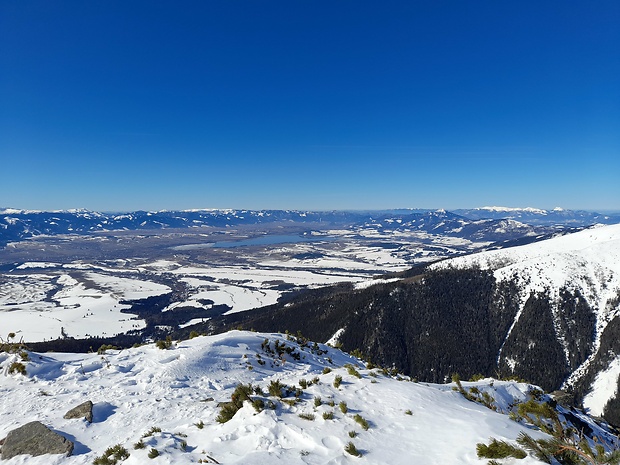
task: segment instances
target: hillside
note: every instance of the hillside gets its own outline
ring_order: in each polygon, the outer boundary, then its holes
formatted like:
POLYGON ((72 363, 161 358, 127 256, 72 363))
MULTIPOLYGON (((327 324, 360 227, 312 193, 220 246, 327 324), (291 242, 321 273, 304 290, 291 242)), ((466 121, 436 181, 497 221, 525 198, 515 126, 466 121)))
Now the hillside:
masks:
POLYGON ((261 330, 281 329, 300 330, 316 340, 329 340, 335 333, 346 350, 358 349, 377 363, 396 366, 400 370, 423 381, 444 382, 455 370, 467 377, 479 372, 485 375, 517 376, 540 385, 547 390, 563 388, 573 393, 575 402, 582 402, 597 415, 603 414, 615 424, 620 424, 620 411, 614 402, 620 350, 620 224, 592 229, 523 246, 488 252, 452 259, 412 272, 407 279, 362 289, 338 289, 331 293, 309 294, 295 301, 275 306, 262 313, 251 312, 227 322, 261 330))
MULTIPOLYGON (((467 400, 450 385, 416 383, 384 373, 379 369, 367 369, 360 361, 333 348, 278 334, 235 332, 174 343, 168 350, 149 345, 120 351, 110 350, 98 354, 28 353, 30 361, 25 362, 26 375, 8 373, 8 365, 19 359, 17 354, 0 353, 0 418, 0 438, 25 423, 38 420, 76 443, 73 456, 49 455, 34 457, 19 456, 1 462, 8 465, 90 464, 110 447, 120 444, 130 455, 122 464, 167 463, 271 464, 276 463, 337 464, 356 463, 357 458, 344 451, 350 441, 362 455, 362 464, 482 464, 476 456, 476 444, 492 437, 512 442, 523 429, 536 438, 546 437, 533 426, 508 419, 517 402, 535 398, 542 402, 550 400, 528 384, 490 380, 462 383, 467 391, 486 393, 494 410, 467 400), (217 422, 224 403, 230 402, 234 389, 241 383, 256 387, 250 396, 257 409, 249 401, 226 423, 217 422), (88 399, 93 402, 93 421, 63 418, 63 413, 88 399), (292 387, 289 393, 284 386, 268 392, 273 381, 292 387), (159 455, 151 462, 149 458, 155 449, 159 455)), ((562 421, 577 422, 610 446, 616 443, 609 431, 594 424, 586 415, 557 406, 562 421)), ((539 462, 529 457, 518 463, 534 465, 539 462)))

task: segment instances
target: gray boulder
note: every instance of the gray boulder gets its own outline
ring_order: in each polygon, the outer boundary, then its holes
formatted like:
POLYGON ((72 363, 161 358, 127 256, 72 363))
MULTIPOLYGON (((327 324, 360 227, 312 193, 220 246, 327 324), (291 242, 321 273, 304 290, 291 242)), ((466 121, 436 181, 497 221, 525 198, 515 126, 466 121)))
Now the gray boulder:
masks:
POLYGON ((65 419, 85 418, 91 424, 93 420, 93 403, 89 400, 68 411, 64 416, 65 419))
POLYGON ((34 421, 9 432, 2 446, 1 458, 4 460, 9 459, 15 456, 25 454, 36 456, 47 454, 62 454, 69 456, 73 452, 74 446, 73 442, 54 432, 38 421, 34 421))

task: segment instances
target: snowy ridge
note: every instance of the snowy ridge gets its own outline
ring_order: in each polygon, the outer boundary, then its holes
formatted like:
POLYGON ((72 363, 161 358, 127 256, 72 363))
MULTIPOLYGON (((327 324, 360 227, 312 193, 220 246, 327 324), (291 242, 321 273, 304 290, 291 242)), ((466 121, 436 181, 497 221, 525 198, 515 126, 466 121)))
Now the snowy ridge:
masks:
MULTIPOLYGON (((506 414, 516 400, 526 400, 531 385, 487 379, 463 384, 466 389, 474 387, 493 396, 496 412, 464 398, 449 385, 422 384, 386 376, 378 370, 367 370, 357 359, 323 345, 299 344, 292 338, 281 335, 234 331, 223 335, 196 338, 175 344, 170 350, 160 350, 151 345, 120 351, 109 350, 104 354, 30 354, 31 361, 26 363, 27 375, 8 375, 5 369, 18 355, 0 354, 0 415, 4 420, 0 425, 0 439, 12 429, 37 419, 76 442, 75 454, 67 459, 60 456, 16 457, 1 463, 9 465, 89 464, 107 448, 119 443, 131 453, 125 465, 151 463, 146 455, 154 448, 161 454, 153 463, 168 464, 176 463, 267 464, 278 463, 345 464, 357 459, 344 451, 345 444, 352 441, 363 456, 364 464, 477 464, 476 443, 488 441, 489 437, 513 441, 525 426, 510 420, 506 414), (227 423, 217 423, 218 403, 229 402, 234 388, 240 383, 260 386, 264 392, 255 396, 274 406, 257 412, 248 401, 227 423), (64 412, 87 399, 94 402, 94 422, 62 419, 64 412), (275 380, 298 389, 298 402, 292 394, 281 400, 266 393, 270 382, 275 380), (353 419, 356 414, 368 421, 368 430, 353 419), (133 448, 140 441, 144 442, 145 449, 133 448), (301 390, 300 380, 306 380, 309 385, 301 390), (343 382, 335 387, 334 382, 339 375, 343 382), (144 437, 153 427, 161 430, 144 437)), ((519 462, 525 465, 541 463, 529 457, 519 462)), ((528 431, 537 438, 543 433, 528 431)))
POLYGON ((476 210, 483 210, 497 212, 518 212, 522 211, 531 213, 544 214, 548 212, 545 210, 529 207, 522 208, 514 207, 510 207, 488 206, 476 208, 476 210))
MULTIPOLYGON (((564 385, 569 386, 581 377, 595 355, 600 343, 601 334, 609 322, 620 313, 620 309, 614 303, 620 292, 620 225, 611 225, 592 228, 575 233, 514 248, 490 251, 452 259, 434 265, 435 269, 450 266, 461 268, 476 266, 492 270, 497 281, 512 281, 518 284, 521 310, 526 300, 534 293, 544 292, 551 297, 552 301, 557 301, 561 289, 580 292, 594 312, 596 319, 596 328, 593 353, 571 376, 564 385)), ((519 319, 520 311, 512 324, 511 331, 519 319)), ((565 341, 560 340, 564 345, 564 350, 568 351, 565 341)), ((557 307, 553 311, 557 322, 557 307)))

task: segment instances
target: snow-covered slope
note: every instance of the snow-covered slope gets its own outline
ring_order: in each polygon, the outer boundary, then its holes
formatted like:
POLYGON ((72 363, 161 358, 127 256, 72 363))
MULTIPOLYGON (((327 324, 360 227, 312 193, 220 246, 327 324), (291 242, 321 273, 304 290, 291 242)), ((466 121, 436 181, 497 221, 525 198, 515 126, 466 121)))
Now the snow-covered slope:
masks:
MULTIPOLYGON (((520 307, 522 310, 528 298, 537 293, 547 295, 554 304, 552 307, 558 338, 562 344, 568 358, 570 349, 566 339, 562 334, 559 321, 562 310, 560 303, 561 292, 565 290, 583 298, 594 315, 595 323, 593 338, 593 349, 589 357, 577 368, 567 380, 565 385, 570 386, 583 376, 588 367, 597 354, 601 341, 601 337, 610 322, 620 314, 618 299, 620 295, 620 225, 612 225, 591 228, 572 234, 513 248, 485 252, 448 260, 434 265, 435 268, 453 267, 462 268, 477 266, 492 270, 497 281, 509 281, 515 283, 519 291, 520 307)), ((607 390, 607 397, 592 405, 595 414, 602 413, 602 405, 615 393, 607 390)), ((511 329, 515 327, 521 315, 518 311, 511 329)))
MULTIPOLYGON (((512 441, 525 426, 510 420, 506 414, 514 401, 527 399, 531 386, 521 383, 486 380, 464 384, 466 388, 474 386, 494 396, 496 412, 466 399, 449 385, 422 384, 388 376, 376 369, 368 370, 356 359, 324 345, 300 344, 285 335, 233 331, 222 335, 196 338, 177 343, 165 351, 151 345, 120 351, 109 350, 104 354, 30 354, 30 361, 26 363, 27 376, 8 374, 7 367, 19 356, 0 353, 0 439, 13 429, 36 419, 74 441, 76 446, 73 457, 49 456, 32 457, 20 456, 1 462, 8 465, 90 464, 109 447, 120 444, 131 453, 125 464, 219 463, 224 464, 337 464, 356 463, 357 458, 345 452, 346 443, 352 442, 363 455, 362 462, 369 464, 482 464, 476 455, 476 442, 487 442, 490 437, 512 441), (239 383, 250 383, 264 392, 253 397, 264 401, 266 408, 259 412, 248 402, 226 424, 215 421, 219 413, 218 403, 230 401, 232 392, 239 383), (64 412, 88 399, 94 403, 94 422, 63 419, 64 412), (277 381, 298 389, 298 399, 292 394, 282 400, 267 393, 270 382, 277 381), (354 420, 356 414, 369 422, 367 430, 354 420), (160 454, 152 462, 146 457, 155 448, 160 454), (301 390, 299 380, 306 380, 309 386, 301 390), (342 383, 336 387, 333 381, 342 376, 342 383), (145 448, 134 448, 141 440, 145 448)), ((541 462, 528 458, 519 462, 525 465, 541 462)), ((530 431, 537 438, 543 433, 530 431)))
POLYGON ((435 267, 453 266, 458 267, 479 266, 484 269, 492 269, 498 280, 516 280, 522 284, 522 297, 526 298, 533 292, 551 291, 556 297, 560 288, 579 289, 592 307, 598 310, 598 322, 599 330, 611 317, 607 302, 615 297, 620 289, 620 224, 593 228, 575 233, 518 247, 484 252, 456 258, 439 263, 435 267))

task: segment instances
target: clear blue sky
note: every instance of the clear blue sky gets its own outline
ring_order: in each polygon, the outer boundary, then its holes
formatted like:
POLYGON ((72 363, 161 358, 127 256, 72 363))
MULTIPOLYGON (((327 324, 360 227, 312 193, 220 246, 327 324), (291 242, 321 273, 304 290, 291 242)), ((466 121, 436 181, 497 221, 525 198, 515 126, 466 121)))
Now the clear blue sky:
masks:
POLYGON ((491 205, 620 210, 620 1, 405 1, 320 0, 98 1, 2 0, 0 10, 0 206, 36 209, 86 208, 103 211, 192 208, 238 208, 357 209, 402 207, 451 208, 491 205))

